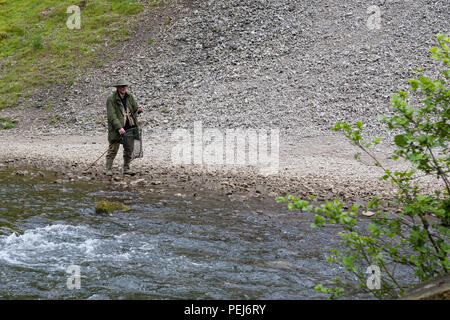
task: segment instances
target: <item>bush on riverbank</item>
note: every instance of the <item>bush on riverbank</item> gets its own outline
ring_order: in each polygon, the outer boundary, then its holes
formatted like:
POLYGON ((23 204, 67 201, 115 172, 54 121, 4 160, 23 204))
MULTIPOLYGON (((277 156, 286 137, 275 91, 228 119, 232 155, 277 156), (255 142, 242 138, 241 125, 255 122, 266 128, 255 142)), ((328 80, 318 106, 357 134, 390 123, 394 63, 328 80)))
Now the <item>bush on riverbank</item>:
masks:
MULTIPOLYGON (((448 67, 450 63, 448 36, 440 34, 436 36, 441 47, 430 49, 433 59, 442 61, 444 69, 438 78, 433 80, 421 74, 417 79, 410 80, 410 91, 420 97, 422 105, 414 108, 409 103, 410 94, 400 90, 390 97, 396 116, 382 118, 389 128, 398 132, 394 139, 396 149, 391 157, 395 160, 402 159, 410 163, 409 169, 392 171, 382 165, 370 148, 379 143, 380 139, 364 141, 362 137, 363 122, 352 124, 339 122, 332 128, 343 132, 350 142, 372 158, 376 165, 384 169, 384 174, 380 179, 392 182, 397 186, 396 200, 392 202, 376 197, 363 210, 375 212, 366 231, 358 231, 358 217, 360 205, 354 204, 349 211, 344 209, 344 204, 338 199, 319 206, 292 196, 278 198, 279 202, 289 201, 288 208, 303 211, 311 211, 315 213, 315 219, 311 227, 322 227, 328 224, 340 224, 344 230, 339 233, 344 249, 331 249, 332 255, 327 259, 344 267, 359 280, 358 288, 370 292, 378 298, 400 297, 408 286, 401 283, 395 271, 398 264, 410 267, 413 271, 413 276, 421 283, 437 276, 448 274, 450 268, 448 258, 450 251, 449 239, 450 213, 450 189, 449 174, 450 170, 449 133, 450 110, 448 105, 450 98, 450 91, 446 85, 450 75, 448 67), (431 194, 422 190, 414 181, 420 175, 436 178, 436 190, 431 194), (394 214, 385 208, 398 208, 400 212, 394 214)), ((317 291, 329 294, 331 298, 340 297, 349 283, 338 277, 333 280, 336 285, 329 287, 320 284, 315 287, 317 291)))

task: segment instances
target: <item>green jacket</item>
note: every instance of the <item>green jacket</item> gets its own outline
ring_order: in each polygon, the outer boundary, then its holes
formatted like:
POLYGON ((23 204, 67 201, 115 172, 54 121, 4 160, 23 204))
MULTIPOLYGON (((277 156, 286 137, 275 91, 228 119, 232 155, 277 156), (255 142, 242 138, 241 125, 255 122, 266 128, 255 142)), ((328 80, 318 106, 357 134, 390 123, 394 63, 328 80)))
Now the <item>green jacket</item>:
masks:
MULTIPOLYGON (((108 97, 106 106, 107 110, 108 134, 108 140, 110 144, 116 142, 120 139, 120 135, 118 132, 119 129, 124 127, 124 119, 123 106, 119 96, 119 94, 116 90, 113 94, 108 97)), ((138 106, 133 96, 127 92, 125 93, 127 109, 129 107, 135 124, 138 126, 136 115, 136 111, 138 106)))

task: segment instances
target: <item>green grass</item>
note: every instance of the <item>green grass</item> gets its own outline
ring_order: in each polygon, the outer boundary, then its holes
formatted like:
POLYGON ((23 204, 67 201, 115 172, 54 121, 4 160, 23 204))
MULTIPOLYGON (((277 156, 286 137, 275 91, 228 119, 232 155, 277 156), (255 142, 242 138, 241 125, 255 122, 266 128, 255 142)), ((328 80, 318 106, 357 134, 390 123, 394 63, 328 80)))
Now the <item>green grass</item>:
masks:
POLYGON ((0 130, 7 129, 9 129, 14 128, 15 122, 9 118, 0 118, 0 130))
POLYGON ((29 96, 32 89, 57 82, 62 83, 73 84, 74 73, 80 72, 86 67, 95 63, 99 68, 102 64, 95 60, 104 48, 105 40, 108 40, 108 47, 121 40, 128 38, 133 25, 129 23, 130 16, 139 13, 142 9, 142 5, 133 0, 39 0, 0 0, 0 109, 15 106, 19 98, 23 96, 29 96), (66 13, 67 8, 73 4, 81 6, 81 29, 70 30, 65 24, 71 14, 66 13))

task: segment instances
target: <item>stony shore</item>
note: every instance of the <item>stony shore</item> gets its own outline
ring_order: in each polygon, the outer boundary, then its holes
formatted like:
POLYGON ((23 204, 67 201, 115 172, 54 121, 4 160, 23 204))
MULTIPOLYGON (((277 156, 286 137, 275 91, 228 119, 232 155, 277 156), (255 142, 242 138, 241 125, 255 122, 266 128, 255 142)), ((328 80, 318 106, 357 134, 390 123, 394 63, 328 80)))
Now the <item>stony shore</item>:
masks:
MULTIPOLYGON (((291 194, 305 198, 313 194, 321 201, 332 200, 340 197, 350 205, 355 202, 364 203, 376 194, 390 199, 395 189, 393 184, 376 180, 384 172, 363 154, 359 160, 352 158, 357 149, 348 143, 339 134, 296 140, 295 144, 284 143, 280 136, 280 160, 278 172, 274 174, 261 174, 259 168, 247 165, 219 166, 172 164, 171 153, 174 143, 169 137, 163 138, 160 133, 157 137, 148 136, 144 141, 144 157, 133 161, 132 168, 137 174, 131 177, 122 175, 121 148, 114 164, 114 177, 104 176, 104 157, 88 168, 108 147, 106 136, 71 136, 25 137, 11 136, 1 133, 0 162, 3 168, 32 168, 55 171, 55 182, 65 182, 78 180, 96 183, 101 182, 120 190, 125 188, 151 192, 154 188, 177 189, 190 196, 194 196, 199 193, 212 193, 236 200, 275 201, 276 197, 291 194)), ((378 154, 381 161, 391 168, 400 168, 399 163, 389 159, 387 149, 380 147, 378 154)), ((434 186, 432 181, 421 181, 423 185, 434 186)))

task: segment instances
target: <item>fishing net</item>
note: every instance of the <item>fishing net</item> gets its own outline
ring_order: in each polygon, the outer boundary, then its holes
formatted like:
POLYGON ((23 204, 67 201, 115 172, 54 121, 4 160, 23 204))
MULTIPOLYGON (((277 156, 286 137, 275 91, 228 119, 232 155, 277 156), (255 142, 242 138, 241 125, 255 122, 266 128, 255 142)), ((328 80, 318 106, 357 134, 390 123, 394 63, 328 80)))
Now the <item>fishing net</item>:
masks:
POLYGON ((133 150, 131 155, 131 159, 141 158, 143 157, 142 138, 142 129, 141 129, 137 127, 133 127, 126 130, 126 133, 122 135, 122 138, 123 144, 127 144, 133 150))

